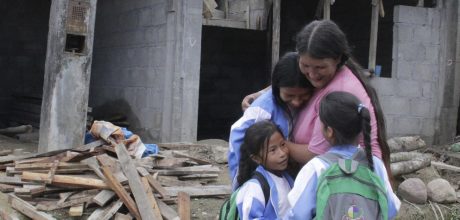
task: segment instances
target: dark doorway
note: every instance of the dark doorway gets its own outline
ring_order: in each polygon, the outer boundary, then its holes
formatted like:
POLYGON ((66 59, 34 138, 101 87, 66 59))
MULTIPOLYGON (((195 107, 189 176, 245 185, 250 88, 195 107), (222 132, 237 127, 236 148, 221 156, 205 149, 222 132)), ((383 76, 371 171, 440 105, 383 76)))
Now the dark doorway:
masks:
POLYGON ((203 26, 202 33, 201 67, 200 80, 199 103, 198 128, 198 139, 217 138, 228 140, 231 125, 242 116, 241 101, 245 95, 259 90, 269 85, 270 78, 269 65, 269 56, 268 39, 267 31, 259 31, 217 27, 203 26))
POLYGON ((35 127, 39 127, 45 64, 46 58, 49 19, 51 0, 40 1, 16 0, 14 1, 1 1, 0 6, 0 13, 3 17, 0 21, 0 72, 2 79, 0 82, 0 126, 4 127, 22 124, 30 124, 35 127))

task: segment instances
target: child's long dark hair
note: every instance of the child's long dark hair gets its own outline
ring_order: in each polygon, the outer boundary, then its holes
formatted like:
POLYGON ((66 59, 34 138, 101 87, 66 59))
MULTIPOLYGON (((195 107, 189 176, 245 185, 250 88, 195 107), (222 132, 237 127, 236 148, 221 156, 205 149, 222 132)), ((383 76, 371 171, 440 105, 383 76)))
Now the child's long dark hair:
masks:
POLYGON ((382 154, 382 158, 387 170, 389 178, 392 178, 390 166, 390 152, 389 147, 386 141, 386 128, 382 110, 376 93, 373 87, 364 81, 363 69, 352 57, 350 48, 346 36, 340 28, 333 21, 327 20, 320 20, 312 22, 306 26, 297 34, 296 42, 296 48, 300 56, 306 54, 318 59, 326 58, 341 59, 337 67, 338 70, 344 65, 348 67, 361 83, 369 96, 374 110, 377 123, 377 138, 382 154))
POLYGON ((358 139, 359 134, 363 131, 365 149, 370 169, 373 170, 373 164, 370 134, 371 130, 370 121, 370 114, 367 107, 363 106, 357 97, 347 92, 331 92, 322 99, 320 103, 319 114, 320 119, 326 127, 332 128, 334 132, 334 145, 346 145, 355 143, 358 139))
POLYGON ((288 114, 290 122, 292 123, 294 115, 289 109, 286 103, 281 99, 280 94, 280 87, 288 87, 309 88, 312 92, 314 88, 312 85, 301 72, 299 66, 299 58, 298 53, 294 52, 289 52, 282 56, 275 66, 272 73, 272 94, 275 99, 275 103, 279 106, 288 114))
POLYGON ((267 155, 269 140, 272 135, 276 132, 282 134, 279 128, 274 124, 270 121, 264 120, 255 123, 247 129, 244 138, 243 142, 240 149, 240 156, 238 175, 237 179, 238 183, 238 186, 240 186, 252 177, 253 172, 254 172, 258 165, 258 164, 251 159, 251 156, 254 155, 260 156, 264 164, 267 155))

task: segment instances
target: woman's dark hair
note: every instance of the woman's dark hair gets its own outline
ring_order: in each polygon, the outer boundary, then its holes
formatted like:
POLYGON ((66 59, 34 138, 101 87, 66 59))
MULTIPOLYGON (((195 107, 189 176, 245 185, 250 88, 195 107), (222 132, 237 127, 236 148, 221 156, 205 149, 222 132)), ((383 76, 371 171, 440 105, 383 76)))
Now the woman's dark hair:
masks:
POLYGON ((252 177, 253 172, 254 172, 258 165, 258 164, 251 159, 251 155, 256 155, 260 156, 264 164, 265 162, 268 151, 268 146, 270 137, 276 132, 282 133, 280 129, 272 122, 267 120, 263 120, 255 123, 247 129, 244 138, 243 142, 240 149, 240 157, 238 173, 237 182, 238 180, 238 186, 240 186, 252 177), (264 150, 264 152, 261 151, 264 150), (263 155, 260 154, 263 153, 263 155))
POLYGON ((358 139, 360 133, 363 132, 365 149, 370 169, 373 170, 373 161, 372 156, 371 137, 370 114, 368 109, 362 105, 358 98, 350 93, 346 92, 331 92, 320 101, 319 114, 320 119, 325 126, 333 129, 334 133, 334 145, 346 145, 355 143, 358 139))
POLYGON ((364 73, 363 69, 352 57, 350 48, 346 36, 338 26, 337 24, 329 20, 320 20, 312 22, 303 28, 297 35, 296 49, 300 56, 307 54, 312 57, 317 59, 330 58, 336 59, 339 58, 341 62, 336 66, 338 71, 343 65, 347 66, 361 83, 369 96, 374 110, 377 123, 377 137, 380 148, 382 152, 382 158, 387 170, 389 178, 392 178, 390 167, 390 152, 389 147, 386 141, 386 128, 382 110, 376 93, 374 88, 364 81, 364 73))
POLYGON ((275 66, 272 73, 272 93, 276 104, 282 108, 288 115, 291 122, 293 121, 293 113, 289 109, 286 103, 281 99, 280 94, 280 87, 289 87, 308 88, 313 91, 314 87, 305 77, 300 70, 299 65, 299 58, 298 53, 294 52, 289 52, 282 56, 275 66))

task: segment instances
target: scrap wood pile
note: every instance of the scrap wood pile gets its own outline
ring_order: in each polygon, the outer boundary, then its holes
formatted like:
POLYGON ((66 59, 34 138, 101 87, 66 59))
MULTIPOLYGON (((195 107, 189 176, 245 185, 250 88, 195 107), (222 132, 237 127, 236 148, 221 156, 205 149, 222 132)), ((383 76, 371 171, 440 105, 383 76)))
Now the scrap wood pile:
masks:
POLYGON ((0 192, 9 193, 9 202, 13 208, 33 219, 55 219, 49 211, 65 209, 69 216, 76 216, 89 215, 88 219, 110 219, 116 215, 115 219, 190 219, 190 197, 203 197, 228 195, 232 191, 228 185, 204 185, 216 179, 220 170, 207 161, 189 156, 177 150, 166 150, 161 152, 172 156, 157 155, 137 159, 130 155, 123 141, 117 141, 113 137, 111 129, 101 132, 101 139, 80 147, 41 154, 15 155, 8 155, 9 151, 0 152, 0 170, 6 173, 5 177, 0 175, 0 192), (177 204, 177 211, 168 205, 177 204))

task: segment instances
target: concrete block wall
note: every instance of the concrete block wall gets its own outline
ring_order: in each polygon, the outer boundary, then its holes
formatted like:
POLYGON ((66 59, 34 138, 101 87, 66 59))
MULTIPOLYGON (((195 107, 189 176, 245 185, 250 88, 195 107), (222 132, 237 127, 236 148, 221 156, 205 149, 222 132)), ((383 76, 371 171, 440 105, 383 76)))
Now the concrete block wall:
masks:
POLYGON ((198 106, 199 71, 201 44, 201 25, 202 1, 196 0, 140 0, 128 1, 117 0, 113 1, 98 1, 93 60, 90 91, 90 105, 93 109, 95 118, 102 118, 117 114, 126 115, 130 124, 129 129, 140 136, 144 142, 169 141, 193 141, 196 137, 197 116, 198 106))
POLYGON ((440 29, 441 14, 439 9, 435 8, 412 7, 408 6, 395 6, 394 11, 392 78, 371 78, 371 84, 376 88, 385 117, 387 125, 387 132, 389 137, 411 135, 421 135, 428 143, 432 143, 434 139, 436 123, 439 119, 436 115, 439 107, 437 96, 437 87, 442 86, 438 83, 440 74, 439 65, 439 54, 442 48, 439 35, 440 29))
POLYGON ((2 17, 0 24, 0 74, 2 78, 0 81, 0 118, 7 118, 9 107, 11 103, 13 94, 22 95, 26 95, 41 96, 43 87, 44 68, 45 62, 47 44, 48 26, 50 7, 50 1, 36 1, 19 0, 15 1, 0 1, 0 13, 2 17))
POLYGON ((130 128, 133 132, 148 140, 159 139, 161 120, 163 85, 166 63, 166 26, 167 0, 136 0, 134 1, 98 1, 97 10, 92 72, 91 77, 89 106, 93 107, 95 118, 105 118, 117 114, 122 114, 128 117, 130 128))

